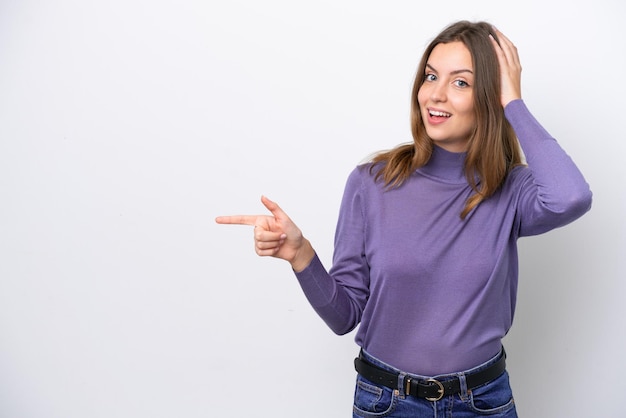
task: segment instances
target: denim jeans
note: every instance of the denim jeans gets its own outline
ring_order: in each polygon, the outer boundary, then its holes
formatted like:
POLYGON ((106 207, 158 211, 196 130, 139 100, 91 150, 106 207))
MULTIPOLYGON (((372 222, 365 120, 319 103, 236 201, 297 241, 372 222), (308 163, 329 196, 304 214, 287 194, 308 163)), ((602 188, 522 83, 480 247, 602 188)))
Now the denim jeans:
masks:
POLYGON ((407 375, 413 379, 420 379, 425 380, 431 377, 406 374, 375 358, 363 350, 362 355, 368 362, 384 369, 401 374, 399 381, 398 388, 394 389, 379 385, 368 380, 359 375, 357 377, 353 410, 353 418, 376 418, 380 417, 399 418, 457 418, 496 417, 516 418, 517 415, 507 372, 502 373, 499 377, 479 387, 468 390, 465 381, 465 375, 485 368, 497 360, 503 353, 475 368, 462 372, 434 377, 440 381, 458 377, 461 383, 461 390, 459 394, 447 396, 437 401, 430 401, 404 394, 402 386, 403 377, 407 375))

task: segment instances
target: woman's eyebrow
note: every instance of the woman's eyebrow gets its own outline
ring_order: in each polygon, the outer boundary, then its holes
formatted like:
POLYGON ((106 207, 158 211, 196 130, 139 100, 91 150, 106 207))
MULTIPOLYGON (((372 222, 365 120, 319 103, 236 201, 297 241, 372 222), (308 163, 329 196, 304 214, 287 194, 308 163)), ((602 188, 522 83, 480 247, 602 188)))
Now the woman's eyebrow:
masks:
MULTIPOLYGON (((458 69, 460 70, 455 70, 450 73, 452 75, 456 75, 462 73, 468 73, 473 74, 473 71, 469 69, 458 69)), ((426 67, 435 72, 438 72, 433 66, 427 63, 426 66, 426 67)))

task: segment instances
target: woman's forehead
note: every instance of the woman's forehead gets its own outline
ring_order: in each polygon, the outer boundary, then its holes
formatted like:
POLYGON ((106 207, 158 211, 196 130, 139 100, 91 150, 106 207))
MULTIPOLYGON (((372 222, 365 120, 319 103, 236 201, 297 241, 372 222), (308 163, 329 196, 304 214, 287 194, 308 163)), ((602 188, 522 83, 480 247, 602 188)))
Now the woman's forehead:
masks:
POLYGON ((439 72, 454 72, 464 70, 468 70, 473 72, 473 68, 472 57, 469 50, 465 44, 459 41, 437 44, 433 49, 430 54, 427 61, 427 66, 439 72))

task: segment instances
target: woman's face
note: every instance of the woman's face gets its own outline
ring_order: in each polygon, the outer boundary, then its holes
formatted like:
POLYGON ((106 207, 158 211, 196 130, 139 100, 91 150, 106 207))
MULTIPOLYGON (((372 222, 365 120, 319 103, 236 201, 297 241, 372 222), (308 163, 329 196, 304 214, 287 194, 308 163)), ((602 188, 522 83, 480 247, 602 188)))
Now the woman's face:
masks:
POLYGON ((476 119, 474 113, 473 94, 474 78, 472 59, 469 51, 463 43, 458 41, 449 43, 440 43, 432 51, 428 59, 425 71, 423 83, 418 92, 418 103, 427 134, 435 144, 451 152, 461 152, 466 151, 469 138, 476 124, 476 119))

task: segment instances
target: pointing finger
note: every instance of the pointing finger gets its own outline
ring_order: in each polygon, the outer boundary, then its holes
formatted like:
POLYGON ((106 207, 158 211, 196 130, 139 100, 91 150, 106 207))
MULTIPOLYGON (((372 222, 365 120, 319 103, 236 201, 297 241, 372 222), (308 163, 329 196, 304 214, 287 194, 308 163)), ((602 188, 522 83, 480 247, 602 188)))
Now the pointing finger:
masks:
POLYGON ((215 222, 219 224, 229 224, 244 225, 248 225, 252 226, 256 224, 256 222, 260 215, 235 215, 233 216, 219 216, 215 218, 215 222))

